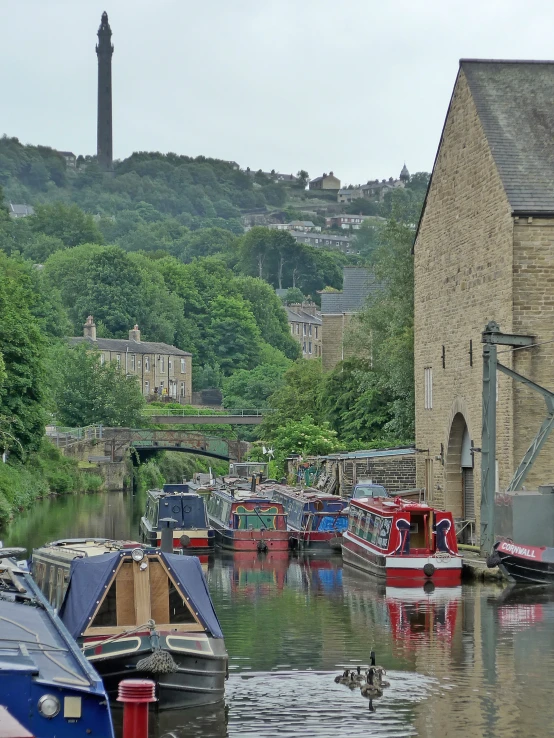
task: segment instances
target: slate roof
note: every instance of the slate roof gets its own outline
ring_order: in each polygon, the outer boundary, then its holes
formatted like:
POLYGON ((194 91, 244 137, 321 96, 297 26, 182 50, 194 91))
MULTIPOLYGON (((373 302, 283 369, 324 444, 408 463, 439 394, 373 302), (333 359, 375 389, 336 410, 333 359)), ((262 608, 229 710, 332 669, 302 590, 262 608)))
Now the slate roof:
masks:
POLYGON ((459 65, 466 78, 503 185, 514 214, 530 215, 543 213, 554 214, 554 62, 462 60, 459 65))
POLYGON ((368 269, 357 267, 343 267, 343 290, 337 293, 329 292, 321 292, 321 310, 322 314, 356 313, 362 310, 368 297, 382 289, 381 284, 377 282, 373 273, 368 269))
POLYGON ((285 305, 285 308, 289 322, 300 322, 310 324, 321 325, 322 321, 320 316, 316 315, 315 316, 301 309, 294 310, 285 305))
POLYGON ((32 206, 24 204, 9 203, 9 213, 15 217, 23 217, 31 215, 34 215, 34 209, 32 206))
POLYGON ((149 354, 159 354, 179 356, 192 356, 190 352, 183 351, 174 346, 163 343, 142 341, 138 342, 126 339, 117 339, 99 338, 95 341, 87 337, 70 337, 69 341, 73 346, 85 342, 101 350, 124 353, 149 354))

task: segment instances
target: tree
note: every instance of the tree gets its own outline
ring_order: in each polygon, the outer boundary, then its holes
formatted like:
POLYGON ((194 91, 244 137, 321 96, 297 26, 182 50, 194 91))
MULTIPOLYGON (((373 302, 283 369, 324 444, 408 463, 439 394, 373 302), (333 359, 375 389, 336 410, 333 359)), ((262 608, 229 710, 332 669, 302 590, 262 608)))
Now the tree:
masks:
POLYGON ((271 231, 266 227, 255 226, 244 236, 240 245, 240 263, 243 273, 250 275, 256 276, 262 279, 267 270, 264 271, 264 266, 272 249, 271 231))
POLYGON ((3 359, 3 382, 0 388, 0 405, 2 445, 17 456, 23 457, 39 448, 44 433, 45 413, 43 404, 45 397, 45 343, 29 306, 30 295, 25 283, 25 278, 14 263, 0 252, 0 354, 3 359))
POLYGON ((379 245, 381 233, 386 225, 385 221, 376 217, 375 219, 369 219, 364 221, 359 229, 355 234, 353 247, 360 255, 365 262, 370 264, 375 250, 379 245))
POLYGON ((363 198, 356 198, 345 207, 345 212, 350 214, 373 215, 378 215, 380 211, 379 203, 363 198))
POLYGON ((283 300, 286 305, 295 304, 301 303, 305 301, 305 297, 300 289, 296 287, 289 287, 283 300))
POLYGON ((279 427, 284 425, 290 420, 301 420, 307 413, 317 422, 323 421, 322 404, 323 376, 320 361, 315 359, 308 360, 299 359, 284 373, 284 384, 269 397, 269 406, 274 409, 273 413, 265 417, 261 427, 261 436, 272 440, 279 427))
POLYGON ((311 415, 305 415, 299 420, 290 420, 276 430, 273 439, 276 454, 275 458, 282 474, 285 459, 293 453, 299 454, 303 457, 309 456, 326 455, 341 450, 344 446, 338 441, 336 432, 330 428, 328 423, 315 422, 311 415))
POLYGON ((252 369, 258 362, 258 358, 262 343, 261 334, 254 318, 245 301, 239 297, 227 297, 219 296, 212 302, 210 312, 211 324, 208 328, 207 333, 212 352, 223 373, 227 376, 237 369, 252 369))
POLYGON ((66 247, 71 247, 86 243, 103 243, 103 238, 101 232, 90 214, 85 214, 76 204, 68 205, 60 203, 49 205, 37 205, 35 216, 30 216, 32 227, 35 233, 40 233, 60 239, 66 247))
POLYGON ((109 427, 133 427, 142 422, 141 414, 144 403, 137 377, 126 377, 115 362, 101 365, 98 352, 92 351, 86 345, 80 345, 74 348, 60 347, 58 354, 60 373, 55 390, 56 416, 59 423, 72 427, 77 427, 95 424, 102 424, 109 427))
POLYGON ((298 183, 301 188, 305 189, 308 184, 309 179, 309 175, 307 171, 302 169, 297 172, 297 176, 299 181, 298 183))
POLYGON ((268 398, 284 385, 283 377, 286 367, 272 364, 262 364, 251 370, 239 370, 223 381, 223 405, 228 408, 269 408, 268 398))

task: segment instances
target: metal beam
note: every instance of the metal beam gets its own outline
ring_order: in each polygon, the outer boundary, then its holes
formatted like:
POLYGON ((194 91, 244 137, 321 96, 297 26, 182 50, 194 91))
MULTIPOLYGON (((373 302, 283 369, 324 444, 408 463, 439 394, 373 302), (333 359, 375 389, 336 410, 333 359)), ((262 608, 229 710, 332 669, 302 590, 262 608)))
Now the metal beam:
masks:
POLYGON ((480 523, 481 530, 480 535, 481 552, 486 555, 491 549, 494 542, 494 504, 496 488, 496 376, 497 354, 496 344, 486 341, 483 347, 483 384, 482 407, 482 442, 481 447, 482 455, 481 459, 482 463, 480 523))

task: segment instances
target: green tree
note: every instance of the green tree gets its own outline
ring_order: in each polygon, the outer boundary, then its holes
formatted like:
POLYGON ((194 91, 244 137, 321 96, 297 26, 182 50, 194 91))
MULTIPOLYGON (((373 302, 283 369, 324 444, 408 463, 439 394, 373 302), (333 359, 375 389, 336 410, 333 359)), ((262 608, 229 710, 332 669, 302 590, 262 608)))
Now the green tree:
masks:
POLYGON ((213 354, 224 375, 228 375, 238 369, 252 369, 258 362, 258 358, 262 343, 262 338, 254 317, 245 301, 239 297, 230 297, 218 296, 212 302, 210 309, 211 323, 207 332, 213 354))
POLYGON ((274 412, 264 418, 261 428, 261 437, 272 439, 279 428, 283 426, 290 420, 298 421, 308 413, 314 419, 316 423, 324 420, 322 408, 323 375, 320 361, 315 359, 308 360, 299 359, 284 373, 284 384, 271 395, 268 401, 274 412))
POLYGON ((299 181, 298 183, 300 188, 304 189, 307 187, 309 180, 309 175, 307 171, 302 169, 297 172, 297 176, 299 181))
POLYGON ((289 287, 283 300, 286 305, 295 304, 301 303, 305 301, 305 297, 300 289, 296 287, 289 287))
POLYGON ((87 243, 103 243, 103 238, 101 232, 90 214, 85 214, 76 204, 68 205, 59 202, 51 205, 37 205, 35 216, 30 216, 32 228, 35 232, 60 239, 67 248, 87 243))
POLYGON ((275 450, 275 456, 280 472, 283 473, 284 461, 291 454, 299 454, 303 457, 309 456, 326 455, 340 450, 345 447, 338 441, 336 432, 330 428, 329 424, 325 422, 317 422, 309 415, 305 415, 299 420, 290 420, 276 430, 273 439, 275 450))
POLYGON ((223 382, 223 405, 228 408, 269 408, 268 398, 284 386, 284 374, 286 367, 273 364, 262 364, 251 370, 237 370, 223 382))
POLYGON ((57 419, 63 426, 78 427, 94 424, 102 424, 108 427, 133 427, 142 422, 141 413, 145 402, 136 377, 127 377, 115 363, 101 365, 99 354, 83 344, 74 348, 60 347, 58 355, 60 370, 58 381, 55 388, 56 412, 57 419))

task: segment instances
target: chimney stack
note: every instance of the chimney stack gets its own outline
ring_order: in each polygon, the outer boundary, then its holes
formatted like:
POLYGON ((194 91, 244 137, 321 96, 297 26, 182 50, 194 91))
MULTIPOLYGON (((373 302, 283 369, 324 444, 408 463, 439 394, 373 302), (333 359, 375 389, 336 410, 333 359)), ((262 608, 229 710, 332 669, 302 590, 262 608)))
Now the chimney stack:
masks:
POLYGON ((92 315, 89 315, 84 325, 84 337, 91 339, 94 343, 96 340, 96 326, 92 315))
POLYGON ((139 324, 135 324, 132 330, 129 331, 129 340, 131 341, 135 341, 136 343, 140 343, 140 331, 138 325, 139 324))

